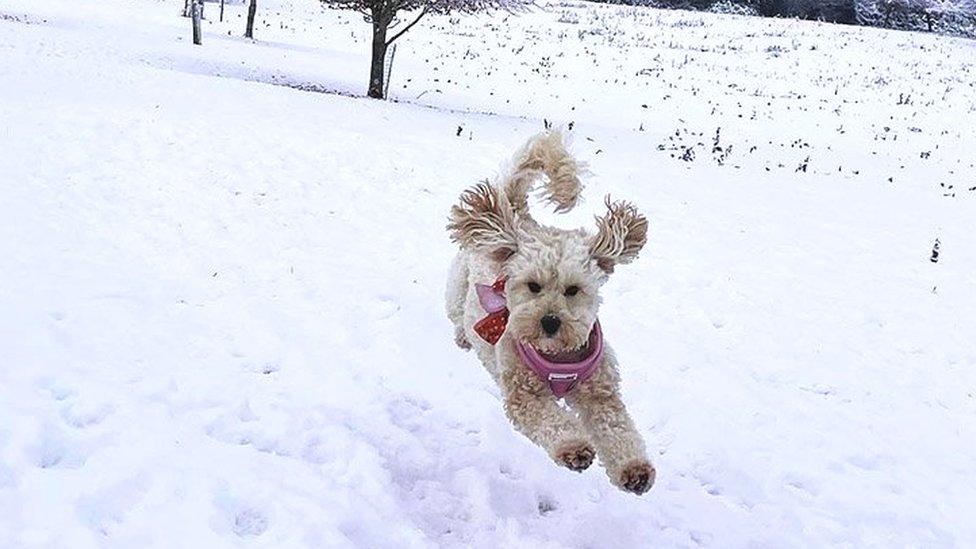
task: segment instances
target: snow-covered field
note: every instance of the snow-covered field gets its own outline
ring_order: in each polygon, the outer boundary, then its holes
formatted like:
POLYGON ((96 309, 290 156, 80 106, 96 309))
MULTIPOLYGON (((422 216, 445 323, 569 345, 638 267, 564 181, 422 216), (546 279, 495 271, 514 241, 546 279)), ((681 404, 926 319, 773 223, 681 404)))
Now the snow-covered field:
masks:
POLYGON ((355 14, 322 11, 314 0, 261 0, 256 42, 242 40, 243 7, 229 5, 225 24, 210 3, 203 47, 192 47, 181 0, 0 0, 0 547, 822 547, 973 547, 976 538, 976 153, 976 42, 910 33, 566 2, 545 4, 527 14, 428 19, 398 43, 389 103, 364 98, 368 26, 355 14), (585 205, 566 216, 542 216, 565 227, 590 223, 605 193, 635 201, 651 220, 651 239, 640 260, 620 270, 605 288, 601 321, 621 360, 625 397, 658 466, 658 484, 643 498, 617 492, 597 466, 580 475, 559 468, 508 425, 493 383, 475 358, 456 349, 441 300, 452 248, 444 230, 447 211, 462 189, 491 174, 545 119, 573 126, 574 149, 592 165, 585 205), (938 238, 939 262, 929 261, 938 238))

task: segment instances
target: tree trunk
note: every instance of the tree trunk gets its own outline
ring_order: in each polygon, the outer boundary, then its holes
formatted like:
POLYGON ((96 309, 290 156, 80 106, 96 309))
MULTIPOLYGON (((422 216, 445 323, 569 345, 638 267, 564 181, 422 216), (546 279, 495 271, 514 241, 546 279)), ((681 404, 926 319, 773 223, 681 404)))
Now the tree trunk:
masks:
POLYGON ((257 0, 250 0, 248 11, 247 24, 245 34, 246 38, 253 38, 253 29, 257 6, 257 0))
POLYGON ((201 13, 202 9, 200 0, 192 0, 192 17, 193 43, 196 45, 202 45, 201 19, 202 15, 201 13))
POLYGON ((192 13, 192 6, 191 2, 193 2, 193 0, 184 0, 184 6, 182 14, 183 17, 191 17, 192 13))
POLYGON ((224 17, 225 1, 226 0, 221 0, 220 7, 220 22, 223 22, 224 17))
POLYGON ((372 98, 384 99, 384 65, 387 47, 386 41, 387 29, 389 21, 374 9, 373 18, 373 33, 370 77, 368 91, 368 96, 372 98))

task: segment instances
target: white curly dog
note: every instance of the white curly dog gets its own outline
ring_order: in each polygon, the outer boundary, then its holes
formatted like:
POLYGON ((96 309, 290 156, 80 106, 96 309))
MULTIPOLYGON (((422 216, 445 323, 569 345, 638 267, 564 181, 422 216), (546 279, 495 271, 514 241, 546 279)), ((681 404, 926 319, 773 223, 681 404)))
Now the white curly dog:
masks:
POLYGON ((506 414, 519 432, 547 451, 556 462, 574 471, 584 471, 598 455, 613 485, 640 495, 650 489, 657 473, 648 458, 643 441, 620 398, 618 365, 611 349, 605 344, 598 319, 599 291, 616 265, 633 261, 647 240, 647 220, 626 202, 606 202, 609 211, 598 220, 595 235, 581 229, 566 230, 540 225, 528 213, 528 198, 535 185, 545 176, 544 196, 560 213, 575 207, 582 187, 579 178, 585 168, 568 153, 561 132, 546 132, 531 138, 514 158, 511 166, 496 184, 482 183, 462 193, 459 204, 453 207, 448 230, 461 249, 452 266, 447 289, 447 314, 455 326, 455 340, 461 348, 474 350, 502 390, 506 414), (558 403, 563 397, 568 407, 558 403))

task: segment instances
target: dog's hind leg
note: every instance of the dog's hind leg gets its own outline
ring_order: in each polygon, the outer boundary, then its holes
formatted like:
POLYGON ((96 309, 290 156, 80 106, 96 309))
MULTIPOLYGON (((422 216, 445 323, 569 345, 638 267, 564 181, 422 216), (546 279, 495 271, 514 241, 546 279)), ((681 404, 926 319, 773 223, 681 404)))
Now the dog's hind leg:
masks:
POLYGON ((455 258, 452 264, 447 282, 446 301, 446 309, 448 317, 454 325, 455 334, 454 335, 456 344, 463 349, 470 349, 471 345, 466 336, 463 324, 464 314, 464 307, 468 291, 468 280, 469 272, 466 254, 461 251, 455 258))
POLYGON ((519 365, 505 368, 501 377, 501 384, 505 398, 505 411, 515 428, 533 442, 546 450, 555 462, 575 471, 582 471, 591 465, 596 453, 579 420, 574 414, 560 405, 543 382, 534 373, 519 365))
POLYGON ((634 425, 619 395, 619 379, 613 354, 608 347, 603 363, 596 374, 567 396, 568 403, 579 412, 580 418, 588 434, 595 442, 600 458, 612 483, 624 490, 638 494, 646 492, 654 483, 656 472, 651 462, 647 459, 644 441, 634 425))

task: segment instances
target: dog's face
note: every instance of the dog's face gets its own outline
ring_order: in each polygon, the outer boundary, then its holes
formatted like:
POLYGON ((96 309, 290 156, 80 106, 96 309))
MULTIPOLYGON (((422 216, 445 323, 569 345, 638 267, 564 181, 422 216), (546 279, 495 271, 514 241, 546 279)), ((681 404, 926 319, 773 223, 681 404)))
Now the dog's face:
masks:
POLYGON ((510 315, 508 329, 515 339, 530 345, 552 362, 577 362, 586 356, 587 347, 597 314, 600 301, 599 290, 607 278, 607 273, 601 269, 591 254, 587 235, 582 231, 566 231, 542 227, 534 227, 521 233, 517 248, 505 262, 504 269, 508 278, 505 290, 510 315))
POLYGON ((507 277, 505 292, 510 316, 507 331, 518 341, 531 345, 551 362, 576 362, 586 356, 600 303, 599 290, 616 265, 631 262, 646 242, 648 221, 626 202, 607 203, 608 213, 597 219, 597 233, 592 235, 581 229, 569 231, 540 226, 526 214, 511 206, 504 193, 490 185, 480 185, 465 193, 459 206, 455 206, 451 225, 452 237, 464 247, 483 253, 496 260, 507 277))

